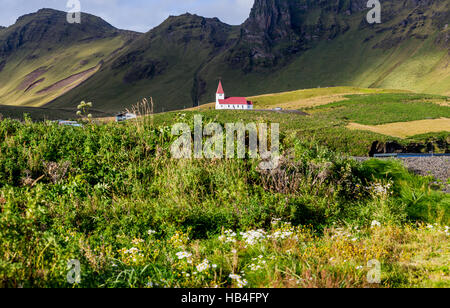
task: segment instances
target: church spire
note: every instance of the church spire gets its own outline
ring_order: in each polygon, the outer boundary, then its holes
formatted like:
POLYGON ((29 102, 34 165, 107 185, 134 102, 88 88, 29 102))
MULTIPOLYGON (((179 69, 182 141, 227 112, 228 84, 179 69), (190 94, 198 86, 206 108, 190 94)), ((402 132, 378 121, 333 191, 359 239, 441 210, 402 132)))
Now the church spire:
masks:
POLYGON ((219 81, 219 83, 217 91, 216 95, 217 94, 224 94, 224 92, 221 81, 219 81))

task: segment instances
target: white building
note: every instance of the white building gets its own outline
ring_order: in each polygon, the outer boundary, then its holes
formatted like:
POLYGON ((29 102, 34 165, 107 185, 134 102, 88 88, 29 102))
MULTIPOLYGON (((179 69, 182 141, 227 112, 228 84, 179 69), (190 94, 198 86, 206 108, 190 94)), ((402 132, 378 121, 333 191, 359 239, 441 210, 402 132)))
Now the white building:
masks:
POLYGON ((222 85, 221 81, 220 80, 216 95, 216 110, 252 110, 253 108, 253 104, 250 100, 249 102, 245 97, 225 97, 225 94, 222 85))

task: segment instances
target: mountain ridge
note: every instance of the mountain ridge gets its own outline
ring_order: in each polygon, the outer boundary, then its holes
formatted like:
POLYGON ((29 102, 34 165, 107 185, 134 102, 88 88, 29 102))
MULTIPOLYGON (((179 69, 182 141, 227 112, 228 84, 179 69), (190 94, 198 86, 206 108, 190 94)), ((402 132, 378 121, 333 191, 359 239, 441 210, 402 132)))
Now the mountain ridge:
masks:
MULTIPOLYGON (((104 38, 94 36, 93 42, 120 37, 120 43, 95 63, 91 60, 84 70, 89 69, 101 62, 101 67, 89 78, 47 102, 33 101, 34 105, 59 108, 72 108, 83 99, 91 100, 102 111, 113 113, 130 106, 143 97, 154 97, 157 112, 191 107, 212 101, 218 78, 223 80, 228 95, 253 95, 293 90, 302 88, 344 85, 354 86, 395 88, 450 95, 449 42, 449 3, 432 0, 387 0, 383 2, 382 24, 369 25, 365 18, 368 9, 365 0, 314 1, 310 0, 256 0, 249 17, 242 25, 232 26, 222 22, 217 18, 207 18, 188 13, 178 16, 171 16, 158 26, 143 34, 115 29, 107 30, 108 26, 91 19, 98 34, 104 32, 113 36, 104 38)), ((76 34, 77 38, 85 37, 81 28, 76 34)), ((0 31, 0 46, 5 30, 0 31)), ((0 90, 0 104, 4 96, 0 90)), ((0 81, 2 74, 0 57, 0 81)))
POLYGON ((0 103, 7 105, 38 106, 49 102, 69 91, 77 84, 87 80, 86 75, 78 75, 99 65, 124 44, 138 36, 135 32, 119 30, 100 18, 90 14, 83 14, 81 24, 69 24, 66 19, 67 13, 51 9, 41 9, 36 12, 19 17, 16 23, 0 31, 0 103), (78 76, 78 79, 72 77, 73 84, 64 84, 64 87, 52 87, 56 84, 60 84, 72 76, 78 76), (51 87, 53 91, 42 91, 51 87))

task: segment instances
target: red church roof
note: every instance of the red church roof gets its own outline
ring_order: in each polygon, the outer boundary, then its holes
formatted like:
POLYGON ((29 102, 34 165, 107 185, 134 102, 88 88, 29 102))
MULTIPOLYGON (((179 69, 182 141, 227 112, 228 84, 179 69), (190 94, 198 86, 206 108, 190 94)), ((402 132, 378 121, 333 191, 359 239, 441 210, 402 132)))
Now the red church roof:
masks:
POLYGON ((230 97, 223 100, 219 100, 219 104, 226 105, 252 105, 254 104, 250 101, 246 101, 248 100, 244 97, 230 97))
POLYGON ((221 81, 219 81, 218 89, 217 90, 217 94, 224 94, 224 92, 221 81))

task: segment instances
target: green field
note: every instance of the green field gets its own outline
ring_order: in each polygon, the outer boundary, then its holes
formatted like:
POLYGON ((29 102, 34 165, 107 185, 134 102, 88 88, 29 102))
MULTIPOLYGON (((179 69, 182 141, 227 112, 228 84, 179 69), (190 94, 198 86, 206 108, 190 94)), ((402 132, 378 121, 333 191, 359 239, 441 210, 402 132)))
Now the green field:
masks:
MULTIPOLYGON (((269 112, 219 112, 211 110, 164 113, 125 123, 85 124, 84 128, 62 127, 50 122, 15 121, 5 118, 0 125, 0 287, 70 287, 66 279, 68 260, 78 259, 81 264, 81 281, 74 287, 293 287, 449 287, 449 245, 450 199, 441 189, 445 183, 409 173, 399 162, 372 160, 360 163, 347 155, 365 155, 372 140, 386 140, 390 137, 362 131, 354 132, 344 128, 348 122, 372 123, 375 110, 381 110, 375 121, 382 123, 394 120, 393 114, 407 106, 410 114, 395 121, 447 115, 449 108, 429 101, 440 101, 442 97, 404 93, 385 94, 350 95, 345 103, 334 103, 309 109, 310 116, 269 112), (253 122, 280 123, 283 161, 272 173, 258 169, 259 159, 225 160, 172 160, 169 149, 175 138, 170 132, 174 123, 183 122, 191 125, 195 114, 202 114, 204 123, 253 122), (381 280, 379 284, 369 283, 366 277, 371 270, 367 262, 375 259, 381 263, 381 280)), ((403 142, 440 138, 447 141, 449 132, 409 138, 403 142)))
POLYGON ((269 109, 277 106, 281 104, 285 104, 317 98, 325 98, 343 95, 342 96, 353 94, 366 94, 389 93, 404 93, 409 91, 369 88, 345 87, 328 87, 326 88, 320 88, 300 90, 276 94, 271 94, 253 97, 249 97, 258 109, 269 109))
POLYGON ((448 101, 447 97, 407 94, 379 94, 377 95, 370 95, 352 96, 348 101, 329 104, 325 106, 317 107, 317 109, 329 114, 339 114, 339 119, 345 119, 362 124, 373 125, 397 122, 405 122, 426 119, 434 119, 443 117, 450 118, 450 107, 444 106, 427 101, 432 100, 448 101))
MULTIPOLYGON (((448 147, 450 132, 444 130, 440 133, 433 133, 417 136, 412 136, 402 139, 374 133, 369 131, 349 130, 347 127, 349 123, 356 123, 370 125, 413 121, 418 120, 442 118, 450 118, 450 108, 446 104, 450 98, 444 96, 412 93, 396 93, 399 91, 375 89, 367 89, 344 87, 333 88, 311 89, 256 97, 252 98, 256 109, 271 109, 278 106, 283 106, 291 102, 312 99, 327 100, 335 94, 354 93, 369 93, 344 95, 336 102, 323 105, 302 108, 309 116, 302 116, 295 114, 282 114, 269 111, 256 111, 252 112, 240 111, 214 111, 212 105, 187 111, 178 111, 191 116, 200 110, 208 119, 216 119, 224 123, 233 122, 237 119, 247 122, 258 121, 279 122, 283 133, 301 139, 314 140, 326 146, 332 150, 355 156, 367 156, 373 142, 395 141, 401 144, 437 142, 443 141, 446 146, 440 149, 436 148, 436 153, 448 151, 448 147)), ((155 114, 155 122, 164 125, 172 122, 176 113, 155 114)))

